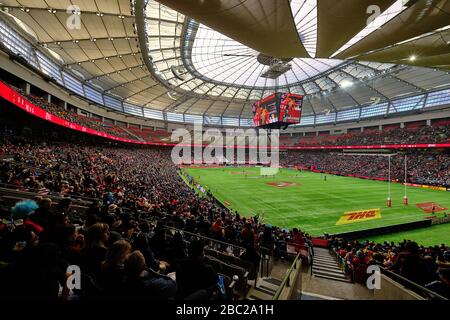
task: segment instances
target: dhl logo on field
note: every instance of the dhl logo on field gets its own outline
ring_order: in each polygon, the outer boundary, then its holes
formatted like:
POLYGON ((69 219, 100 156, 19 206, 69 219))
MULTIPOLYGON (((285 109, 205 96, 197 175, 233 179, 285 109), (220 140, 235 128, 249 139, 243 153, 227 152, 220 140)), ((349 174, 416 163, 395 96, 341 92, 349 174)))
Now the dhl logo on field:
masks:
POLYGON ((339 225, 352 223, 377 219, 381 218, 381 213, 380 209, 367 209, 369 210, 365 210, 355 211, 345 212, 336 223, 336 225, 339 225))

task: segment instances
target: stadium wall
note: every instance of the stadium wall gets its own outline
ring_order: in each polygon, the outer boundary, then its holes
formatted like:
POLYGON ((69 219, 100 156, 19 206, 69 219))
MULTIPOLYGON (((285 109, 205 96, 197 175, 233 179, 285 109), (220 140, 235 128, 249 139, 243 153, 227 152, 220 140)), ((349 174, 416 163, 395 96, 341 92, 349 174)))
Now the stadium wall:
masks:
POLYGON ((432 219, 428 219, 426 220, 418 221, 400 224, 394 225, 363 230, 346 232, 342 233, 330 234, 330 236, 341 238, 348 240, 352 240, 368 238, 374 236, 382 235, 396 232, 412 230, 414 229, 430 227, 432 224, 432 219))

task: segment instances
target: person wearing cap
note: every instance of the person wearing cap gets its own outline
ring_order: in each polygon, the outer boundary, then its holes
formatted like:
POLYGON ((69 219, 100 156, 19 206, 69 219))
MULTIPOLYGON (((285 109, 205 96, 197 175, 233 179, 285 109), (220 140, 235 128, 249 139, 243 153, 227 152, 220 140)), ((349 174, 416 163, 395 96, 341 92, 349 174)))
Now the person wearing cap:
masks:
POLYGON ((30 229, 37 234, 43 233, 44 228, 38 224, 34 223, 30 218, 38 207, 37 203, 33 200, 24 200, 16 203, 14 207, 11 210, 13 220, 17 221, 30 229))

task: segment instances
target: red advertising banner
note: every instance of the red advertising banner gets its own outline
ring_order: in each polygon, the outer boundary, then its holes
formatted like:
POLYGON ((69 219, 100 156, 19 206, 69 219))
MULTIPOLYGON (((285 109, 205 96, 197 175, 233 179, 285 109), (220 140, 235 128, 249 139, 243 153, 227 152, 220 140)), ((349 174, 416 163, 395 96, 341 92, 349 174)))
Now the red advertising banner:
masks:
POLYGON ((0 81, 0 97, 1 97, 17 106, 18 107, 35 116, 61 126, 75 130, 102 137, 117 141, 129 143, 142 144, 154 144, 147 142, 143 142, 136 140, 127 139, 121 138, 91 129, 71 122, 58 117, 36 106, 30 102, 17 92, 0 81))

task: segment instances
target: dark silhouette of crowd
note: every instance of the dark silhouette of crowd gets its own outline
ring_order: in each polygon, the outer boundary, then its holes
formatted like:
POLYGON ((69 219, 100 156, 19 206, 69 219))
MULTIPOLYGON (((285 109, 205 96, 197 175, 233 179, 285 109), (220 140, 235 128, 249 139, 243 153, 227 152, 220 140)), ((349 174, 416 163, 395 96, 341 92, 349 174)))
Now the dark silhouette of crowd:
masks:
POLYGON ((283 260, 288 254, 288 244, 303 245, 310 241, 310 237, 298 230, 290 231, 263 223, 255 216, 250 218, 242 217, 236 212, 231 212, 210 197, 200 197, 183 180, 178 169, 171 161, 169 148, 153 148, 86 146, 63 143, 48 144, 12 136, 2 139, 0 146, 0 186, 23 192, 34 192, 34 196, 11 205, 6 204, 8 198, 0 201, 1 214, 0 227, 0 280, 2 284, 0 295, 16 298, 75 299, 122 298, 137 297, 141 299, 203 299, 220 298, 218 271, 205 259, 204 248, 209 238, 228 245, 214 247, 249 263, 258 271, 262 252, 283 260), (90 290, 67 290, 67 267, 72 265, 81 266, 83 287, 90 290), (208 238, 188 240, 181 230, 208 238), (232 244, 243 250, 229 250, 232 244))
POLYGON ((353 273, 356 281, 365 284, 368 275, 366 272, 367 267, 371 265, 378 265, 396 273, 405 278, 445 297, 450 298, 450 249, 444 244, 432 246, 419 246, 416 242, 409 240, 405 240, 399 243, 390 242, 378 243, 367 241, 362 242, 356 241, 347 241, 341 238, 333 238, 330 243, 331 249, 344 261, 347 271, 353 273))

